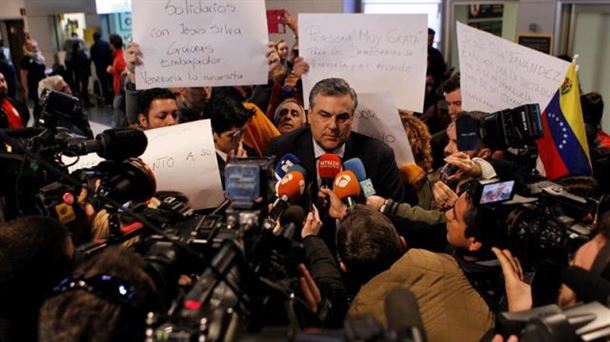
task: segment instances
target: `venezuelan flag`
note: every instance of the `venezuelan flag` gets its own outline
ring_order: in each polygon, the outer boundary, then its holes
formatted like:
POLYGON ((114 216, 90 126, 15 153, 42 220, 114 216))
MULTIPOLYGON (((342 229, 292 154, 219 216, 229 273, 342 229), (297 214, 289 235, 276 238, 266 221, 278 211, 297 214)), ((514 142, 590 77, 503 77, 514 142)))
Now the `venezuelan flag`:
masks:
POLYGON ((545 110, 542 115, 542 122, 545 136, 537 141, 540 157, 543 163, 547 178, 553 180, 566 175, 591 175, 592 170, 580 101, 580 92, 574 61, 570 66, 564 81, 545 110))

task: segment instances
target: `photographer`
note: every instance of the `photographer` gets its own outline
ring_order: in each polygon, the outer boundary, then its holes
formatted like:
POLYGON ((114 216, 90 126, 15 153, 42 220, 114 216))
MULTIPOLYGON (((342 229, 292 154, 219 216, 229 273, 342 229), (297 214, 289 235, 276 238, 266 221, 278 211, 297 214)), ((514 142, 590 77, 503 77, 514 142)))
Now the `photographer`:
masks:
POLYGON ((143 341, 145 334, 145 320, 147 311, 159 310, 159 299, 156 293, 156 287, 149 275, 145 272, 143 259, 138 255, 118 247, 111 247, 96 256, 87 260, 77 267, 74 274, 64 279, 54 288, 53 294, 41 308, 39 328, 39 341, 143 341))
MULTIPOLYGON (((591 240, 581 246, 576 252, 570 264, 588 271, 593 272, 609 281, 610 276, 609 272, 610 260, 607 253, 601 252, 609 249, 608 241, 610 236, 610 212, 602 215, 596 227, 596 233, 591 240), (595 273, 593 269, 594 264, 596 268, 595 273)), ((531 309, 533 303, 531 286, 524 281, 522 268, 518 259, 507 249, 493 248, 494 253, 500 262, 505 280, 505 287, 508 304, 508 311, 513 312, 521 311, 531 309)), ((557 302, 560 306, 565 307, 576 304, 579 296, 590 296, 595 294, 586 294, 582 293, 578 294, 564 284, 561 288, 557 302)))
POLYGON ((37 216, 31 216, 16 219, 0 226, 0 340, 5 342, 16 341, 36 341, 36 327, 40 308, 54 285, 71 271, 74 253, 74 249, 68 229, 57 221, 47 217, 37 216))
POLYGON ((383 300, 394 288, 405 287, 412 291, 417 299, 427 336, 430 341, 450 341, 479 340, 493 325, 493 316, 485 303, 469 283, 456 261, 449 255, 431 252, 421 249, 411 249, 406 251, 406 241, 399 236, 391 222, 380 213, 364 206, 356 205, 350 214, 343 219, 337 231, 337 248, 341 270, 345 272, 350 285, 359 290, 350 308, 349 314, 362 314, 369 313, 382 322, 387 322, 383 307, 383 300))

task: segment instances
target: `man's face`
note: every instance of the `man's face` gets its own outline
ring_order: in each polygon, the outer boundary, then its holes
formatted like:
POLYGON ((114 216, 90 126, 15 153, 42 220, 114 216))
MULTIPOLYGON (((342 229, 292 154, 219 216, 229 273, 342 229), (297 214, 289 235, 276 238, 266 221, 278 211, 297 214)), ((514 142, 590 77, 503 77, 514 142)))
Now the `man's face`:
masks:
POLYGON ((212 88, 210 87, 194 87, 192 88, 187 88, 186 94, 186 98, 187 106, 194 109, 203 109, 203 108, 209 100, 211 96, 211 92, 212 88))
POLYGON ((290 132, 303 126, 304 123, 302 119, 303 117, 303 110, 301 106, 294 102, 287 102, 281 106, 278 117, 277 122, 277 127, 279 131, 283 134, 290 132))
POLYGON ((0 98, 4 97, 6 96, 8 92, 8 88, 5 77, 4 76, 1 72, 0 75, 0 98))
POLYGON ((239 145, 242 140, 243 133, 245 128, 245 125, 241 127, 233 127, 224 132, 219 134, 215 132, 213 133, 215 147, 216 149, 228 154, 233 150, 236 152, 239 145))
POLYGON ((72 95, 72 93, 71 89, 67 83, 66 84, 65 80, 60 80, 53 85, 54 90, 68 95, 72 95))
POLYGON ((474 241, 474 238, 467 238, 465 235, 467 225, 464 219, 465 214, 469 206, 469 203, 465 194, 462 194, 455 203, 454 207, 446 211, 445 215, 446 217, 447 239, 449 244, 457 248, 464 248, 469 249, 474 241))
POLYGON ((338 96, 328 96, 319 94, 314 97, 315 106, 311 108, 308 114, 308 120, 310 125, 313 138, 323 149, 329 152, 334 150, 341 146, 347 139, 351 131, 354 109, 354 102, 349 94, 338 96))
POLYGON ((454 122, 458 113, 462 111, 462 105, 461 90, 459 89, 454 90, 454 91, 444 94, 445 98, 445 102, 447 103, 448 109, 448 113, 450 116, 452 122, 454 122))
POLYGON ((152 129, 174 125, 178 123, 178 108, 175 99, 154 99, 151 103, 147 118, 144 114, 139 114, 139 122, 144 129, 152 129))

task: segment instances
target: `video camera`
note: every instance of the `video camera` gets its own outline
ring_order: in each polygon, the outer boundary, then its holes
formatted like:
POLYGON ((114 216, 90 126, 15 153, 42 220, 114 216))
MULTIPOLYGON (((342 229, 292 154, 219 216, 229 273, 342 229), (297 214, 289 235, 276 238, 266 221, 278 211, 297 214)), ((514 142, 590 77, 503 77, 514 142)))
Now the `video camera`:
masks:
POLYGON ((554 253, 558 253, 568 255, 574 252, 591 237, 593 230, 592 225, 582 221, 589 213, 595 213, 601 205, 597 199, 578 196, 567 191, 560 185, 546 180, 529 183, 524 183, 516 180, 500 181, 480 181, 476 180, 466 184, 464 188, 471 194, 472 203, 481 210, 489 213, 486 217, 491 218, 496 222, 490 224, 499 226, 503 230, 512 251, 519 256, 526 266, 532 266, 542 259, 554 253))

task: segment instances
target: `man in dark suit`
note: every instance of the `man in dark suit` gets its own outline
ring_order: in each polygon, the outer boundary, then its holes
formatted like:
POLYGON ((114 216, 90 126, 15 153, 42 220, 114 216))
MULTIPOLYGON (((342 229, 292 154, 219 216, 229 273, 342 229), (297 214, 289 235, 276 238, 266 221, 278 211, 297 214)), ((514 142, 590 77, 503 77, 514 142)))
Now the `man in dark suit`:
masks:
MULTIPOLYGON (((412 188, 406 189, 398 170, 392 149, 382 142, 351 131, 354 114, 357 104, 357 95, 345 80, 336 78, 328 78, 318 82, 311 91, 309 99, 310 109, 307 115, 309 126, 297 130, 274 139, 267 146, 267 155, 275 155, 278 159, 287 153, 295 154, 301 161, 300 165, 306 169, 308 174, 307 178, 311 185, 311 190, 307 197, 300 204, 304 206, 309 210, 307 206, 308 201, 319 204, 319 198, 325 196, 318 192, 319 186, 317 168, 317 160, 323 153, 333 153, 339 155, 344 161, 356 157, 361 159, 365 167, 367 175, 371 180, 378 195, 413 204, 417 203, 417 197, 412 188)), ((322 235, 330 248, 334 250, 334 220, 327 219, 323 220, 327 228, 323 230, 322 235)))

